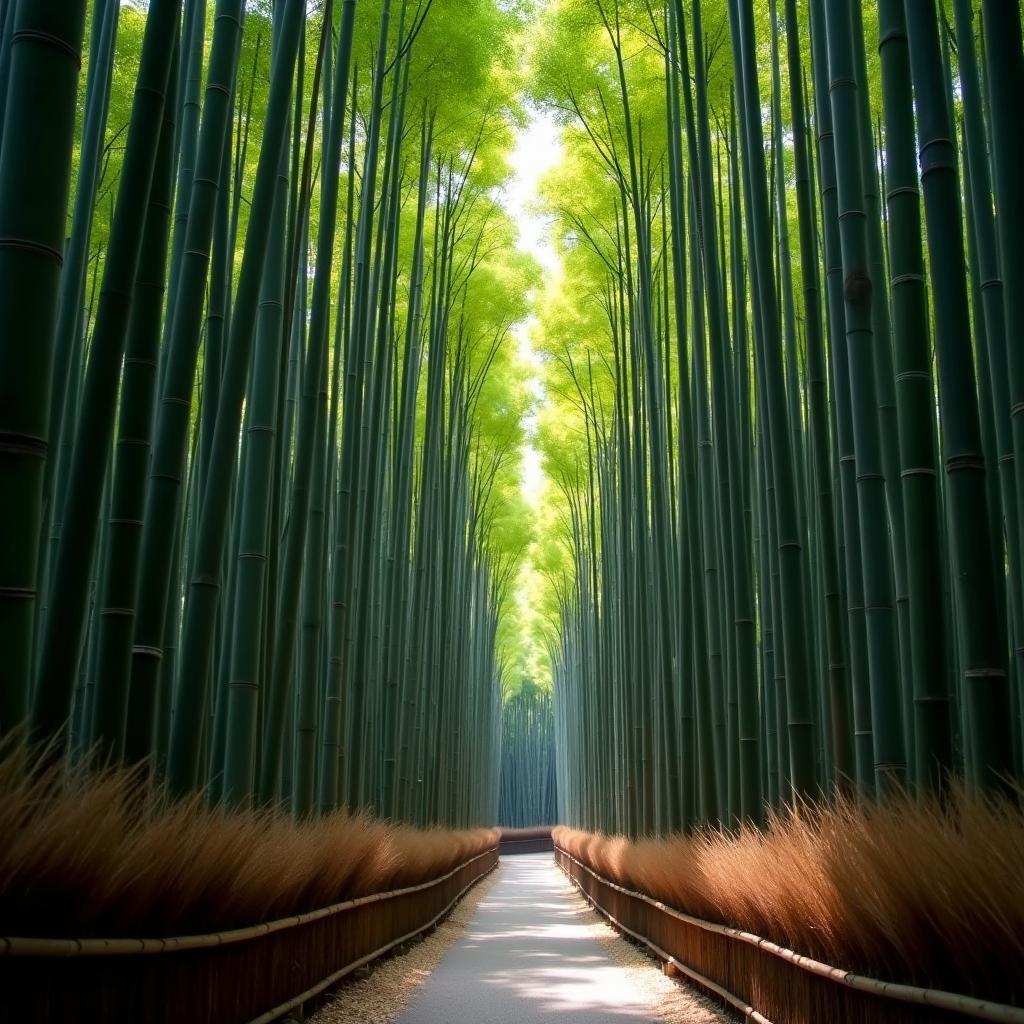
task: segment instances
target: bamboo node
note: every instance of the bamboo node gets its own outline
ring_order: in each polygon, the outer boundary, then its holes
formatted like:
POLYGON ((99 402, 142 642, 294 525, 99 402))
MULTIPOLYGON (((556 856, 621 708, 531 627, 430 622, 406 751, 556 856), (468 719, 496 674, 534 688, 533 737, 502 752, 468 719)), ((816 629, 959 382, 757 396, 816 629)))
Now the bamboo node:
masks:
POLYGON ((69 57, 74 61, 77 68, 81 68, 81 52, 63 39, 56 35, 38 30, 32 29, 22 29, 13 33, 11 39, 12 46, 19 42, 33 42, 48 46, 69 57))
POLYGON ((830 92, 842 87, 856 88, 856 82, 854 78, 846 76, 838 77, 832 79, 829 86, 830 92))
POLYGON ((948 457, 945 461, 945 465, 947 472, 971 470, 980 471, 984 471, 985 467, 985 461, 982 455, 971 453, 956 455, 948 457))
MULTIPOLYGON (((919 197, 920 191, 916 185, 908 185, 895 187, 887 191, 886 196, 887 202, 897 197, 905 195, 915 197, 919 197)), ((902 275, 910 277, 917 277, 923 280, 923 275, 902 275)))
POLYGON ((0 248, 19 249, 45 256, 55 262, 59 268, 63 266, 63 252, 45 243, 33 240, 14 237, 2 237, 0 241, 0 248))
POLYGON ((146 645, 132 645, 132 656, 138 655, 144 657, 151 658, 158 661, 162 659, 163 652, 162 648, 146 645))
POLYGON ((897 29, 890 29, 880 36, 878 46, 880 52, 882 47, 889 42, 900 41, 907 42, 908 38, 905 30, 897 29))
POLYGON ((33 435, 18 433, 8 433, 0 432, 0 454, 18 454, 32 456, 39 458, 45 458, 48 452, 49 444, 45 439, 33 435))

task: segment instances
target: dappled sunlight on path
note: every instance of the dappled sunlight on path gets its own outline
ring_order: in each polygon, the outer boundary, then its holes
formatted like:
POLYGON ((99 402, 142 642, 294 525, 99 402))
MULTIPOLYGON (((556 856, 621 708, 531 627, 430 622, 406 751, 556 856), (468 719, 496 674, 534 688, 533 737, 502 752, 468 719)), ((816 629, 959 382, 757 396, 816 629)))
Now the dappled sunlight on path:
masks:
POLYGON ((614 962, 594 931, 600 927, 554 864, 551 854, 512 856, 502 860, 498 882, 482 902, 468 928, 400 1018, 400 1024, 444 1024, 455 1021, 476 1024, 527 1024, 558 1021, 567 1024, 651 1024, 659 1018, 652 1006, 651 993, 636 983, 635 971, 614 962))

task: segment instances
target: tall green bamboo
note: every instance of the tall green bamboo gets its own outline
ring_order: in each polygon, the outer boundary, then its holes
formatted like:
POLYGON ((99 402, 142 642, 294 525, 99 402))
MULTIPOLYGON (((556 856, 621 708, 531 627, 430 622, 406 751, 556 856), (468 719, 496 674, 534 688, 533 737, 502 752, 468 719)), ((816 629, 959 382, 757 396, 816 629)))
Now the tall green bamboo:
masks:
MULTIPOLYGON (((71 232, 67 242, 64 264, 62 269, 54 360, 57 367, 67 366, 76 350, 80 349, 81 333, 84 329, 82 309, 86 283, 89 244, 95 209, 92 198, 97 188, 108 112, 120 5, 103 1, 93 9, 86 90, 87 108, 83 119, 81 152, 79 160, 71 232)), ((48 437, 59 438, 63 432, 73 433, 73 414, 74 406, 66 401, 72 380, 78 385, 77 375, 57 372, 50 401, 48 437)), ((52 493, 55 479, 66 478, 66 465, 57 473, 57 459, 47 459, 43 492, 47 518, 53 518, 59 497, 52 493)), ((71 448, 62 446, 62 453, 71 448)), ((47 556, 45 548, 40 555, 47 556)))
POLYGON ((88 614, 87 591, 101 512, 101 501, 116 410, 116 399, 131 313, 131 301, 142 245, 146 215, 163 124, 163 110, 178 52, 176 39, 181 0, 154 0, 149 9, 120 181, 107 250, 76 433, 76 441, 64 500, 75 513, 65 519, 53 571, 61 586, 54 588, 43 636, 32 713, 33 735, 47 740, 61 728, 71 712, 73 689, 88 614))
MULTIPOLYGON (((1024 505, 1024 355, 1013 339, 1021 337, 1024 330, 1024 260, 1019 250, 1019 240, 1024 229, 1024 198, 1019 187, 1018 172, 1024 152, 1024 141, 1019 130, 1015 98, 1024 86, 1024 39, 1019 12, 1010 5, 991 3, 983 4, 982 17, 990 126, 990 153, 996 210, 996 225, 1003 292, 1007 365, 1009 372, 1010 421, 1013 440, 1013 468, 1018 512, 1024 505)), ((1019 549, 1024 550, 1024 522, 1018 514, 1017 528, 1019 549)))
POLYGON ((803 85, 801 43, 795 0, 785 0, 785 16, 791 116, 795 127, 793 141, 806 351, 806 375, 808 387, 808 417, 818 540, 824 604, 825 645, 828 671, 829 718, 834 765, 841 780, 854 778, 853 736, 849 715, 849 667, 846 662, 840 591, 840 577, 836 533, 836 513, 833 497, 827 381, 820 289, 818 280, 819 248, 815 234, 810 161, 804 127, 806 119, 803 85))
POLYGON ((5 494, 0 562, 0 639, 6 652, 0 677, 0 729, 8 731, 22 723, 29 707, 40 532, 43 521, 42 492, 49 443, 58 440, 47 436, 58 296, 63 259, 63 238, 72 162, 76 93, 86 10, 85 0, 16 4, 5 53, 7 63, 0 163, 0 319, 6 326, 0 353, 0 490, 5 494))
POLYGON ((962 690, 968 713, 968 762, 973 783, 984 788, 1002 788, 1013 768, 1009 689, 996 609, 996 580, 985 488, 985 462, 982 450, 965 267, 960 186, 951 113, 943 84, 943 65, 936 8, 931 0, 907 8, 907 28, 918 125, 918 145, 930 253, 929 270, 936 311, 935 339, 940 389, 939 407, 949 509, 953 573, 961 649, 962 690))
MULTIPOLYGON (((321 395, 321 376, 325 367, 328 336, 328 293, 331 265, 330 257, 317 260, 314 280, 308 346, 303 376, 303 400, 299 411, 290 527, 282 563, 281 602, 293 616, 297 607, 311 495, 309 489, 314 447, 317 442, 317 408, 321 395)), ((259 779, 259 797, 264 802, 274 799, 283 735, 283 712, 293 665, 296 638, 294 624, 285 626, 276 646, 269 680, 268 709, 259 779)), ((355 11, 355 0, 345 0, 335 76, 329 136, 325 143, 325 165, 330 168, 338 167, 343 137, 343 119, 352 45, 351 26, 355 11)), ((317 249, 320 254, 333 253, 337 216, 338 178, 331 175, 321 202, 317 249)), ((382 35, 386 44, 387 34, 386 17, 382 17, 382 35)))
MULTIPOLYGON (((150 194, 128 331, 122 381, 109 517, 106 530, 106 553, 102 560, 97 647, 97 692, 91 712, 91 739, 105 756, 123 758, 128 706, 129 656, 137 587, 137 570, 154 404, 165 284, 173 179, 173 162, 177 109, 170 102, 164 104, 163 126, 150 194)), ((176 70, 173 65, 169 86, 173 85, 176 70)))
POLYGON ((857 471, 857 488, 862 552, 869 553, 863 564, 875 777, 881 793, 897 790, 906 785, 906 759, 901 720, 899 667, 892 560, 886 524, 885 476, 877 410, 874 345, 884 343, 874 338, 872 316, 872 290, 875 286, 870 270, 858 121, 857 82, 855 78, 850 7, 846 0, 828 0, 825 10, 835 147, 847 349, 857 471))
POLYGON ((160 675, 165 643, 164 625, 172 590, 177 590, 172 574, 173 546, 166 541, 175 531, 183 507, 181 489, 185 471, 192 388, 200 340, 203 304, 226 133, 238 64, 242 7, 238 0, 218 0, 193 183, 189 191, 189 208, 179 274, 165 328, 165 352, 149 476, 139 570, 139 583, 134 636, 131 654, 130 713, 141 725, 142 747, 129 755, 144 756, 150 751, 160 698, 160 675))
POLYGON ((785 663, 790 758, 794 795, 811 794, 815 788, 815 740, 808 667, 802 652, 806 627, 801 596, 803 548, 795 504, 796 484, 789 444, 781 354, 777 328, 777 296, 770 269, 771 265, 765 166, 758 125, 760 105, 756 71, 752 8, 748 0, 730 0, 729 14, 736 78, 741 83, 739 108, 744 129, 744 157, 749 216, 753 226, 754 261, 762 341, 759 351, 765 363, 764 386, 760 402, 766 411, 770 439, 776 513, 778 524, 782 622, 782 651, 785 663))
POLYGON ((272 75, 261 149, 251 201, 248 228, 233 313, 207 473, 208 481, 203 499, 183 633, 175 715, 168 764, 168 782, 173 792, 188 793, 198 782, 200 719, 207 699, 206 682, 212 659, 213 627, 217 610, 237 441, 255 333, 261 283, 264 276, 279 169, 287 137, 293 81, 303 12, 296 4, 284 9, 275 31, 272 75))
POLYGON ((954 5, 957 32, 959 67, 964 109, 964 121, 967 206, 976 253, 969 262, 977 268, 971 278, 980 291, 985 344, 989 371, 988 386, 992 404, 1003 528, 992 531, 997 542, 1004 535, 1008 573, 1007 587, 1011 611, 1012 637, 1018 691, 1021 684, 1021 667, 1024 656, 1024 595, 1020 587, 1024 579, 1021 569, 1021 537, 1013 525, 1019 522, 1011 414, 1005 308, 1004 285, 1000 272, 997 238, 992 208, 992 170, 989 158, 982 98, 982 84, 977 62, 970 6, 959 0, 954 5))
POLYGON ((914 706, 914 780, 922 793, 942 789, 953 760, 950 711, 940 648, 933 640, 944 631, 944 612, 942 564, 934 555, 942 541, 936 467, 937 441, 933 408, 928 305, 926 289, 917 172, 914 160, 914 111, 908 100, 911 90, 909 52, 903 3, 892 0, 879 3, 879 29, 885 123, 885 153, 892 310, 907 567, 914 706))

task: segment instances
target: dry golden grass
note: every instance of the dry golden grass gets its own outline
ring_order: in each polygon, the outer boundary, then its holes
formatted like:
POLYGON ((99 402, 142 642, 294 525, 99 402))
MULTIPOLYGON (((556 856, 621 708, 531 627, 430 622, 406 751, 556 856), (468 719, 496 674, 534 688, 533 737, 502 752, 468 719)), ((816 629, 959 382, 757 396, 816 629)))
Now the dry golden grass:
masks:
POLYGON ((420 883, 439 876, 471 856, 497 844, 498 830, 421 830, 343 812, 300 824, 279 813, 211 811, 200 796, 176 804, 141 784, 139 774, 121 770, 29 770, 22 750, 0 752, 0 934, 11 936, 76 937, 155 937, 203 933, 247 926, 319 908, 355 897, 420 883))
POLYGON ((972 994, 1004 1002, 1024 1001, 1024 813, 1010 801, 986 801, 956 788, 946 806, 899 801, 880 806, 841 801, 775 815, 763 830, 747 828, 736 834, 712 830, 639 841, 556 828, 556 843, 600 874, 697 917, 744 929, 827 963, 883 979, 972 994))

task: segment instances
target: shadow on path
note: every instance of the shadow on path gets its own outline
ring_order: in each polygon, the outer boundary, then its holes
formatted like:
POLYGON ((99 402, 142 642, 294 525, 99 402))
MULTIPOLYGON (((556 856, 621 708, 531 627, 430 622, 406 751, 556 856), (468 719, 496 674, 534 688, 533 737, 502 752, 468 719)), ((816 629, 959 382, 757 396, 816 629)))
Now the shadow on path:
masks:
POLYGON ((627 972, 610 961, 595 938, 571 886, 555 865, 551 853, 512 856, 501 860, 499 880, 479 906, 469 926, 401 1016, 398 1024, 553 1024, 555 1020, 569 1024, 653 1024, 655 1019, 644 1000, 631 991, 627 972))

